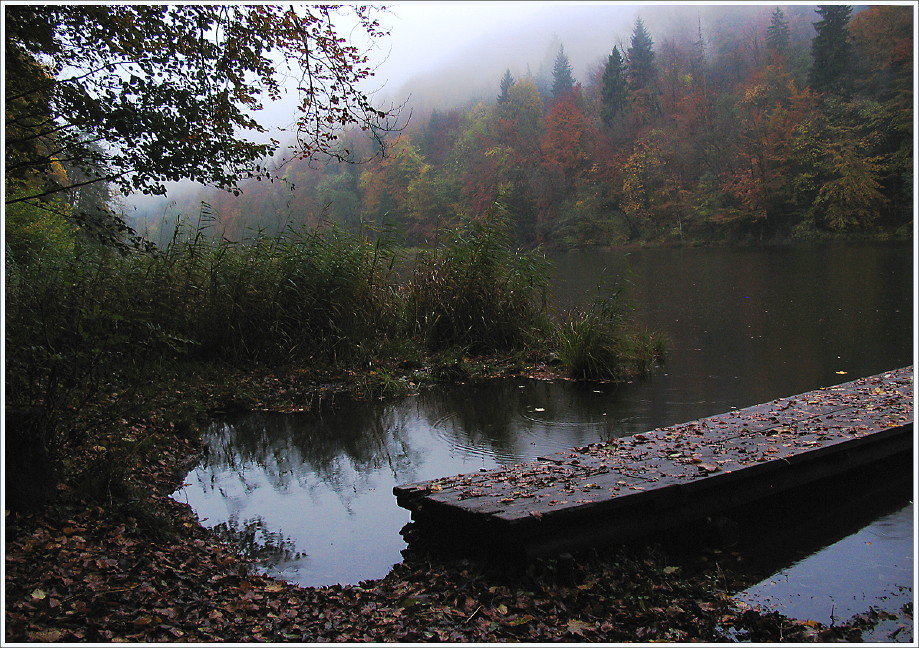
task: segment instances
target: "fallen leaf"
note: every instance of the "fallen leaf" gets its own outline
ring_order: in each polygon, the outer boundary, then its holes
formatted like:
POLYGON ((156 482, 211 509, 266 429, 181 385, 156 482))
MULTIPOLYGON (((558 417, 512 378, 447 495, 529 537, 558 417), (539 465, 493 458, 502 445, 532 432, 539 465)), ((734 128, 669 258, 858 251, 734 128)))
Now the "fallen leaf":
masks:
POLYGON ((567 631, 579 635, 583 637, 585 631, 594 629, 594 624, 576 619, 570 619, 567 624, 567 631))

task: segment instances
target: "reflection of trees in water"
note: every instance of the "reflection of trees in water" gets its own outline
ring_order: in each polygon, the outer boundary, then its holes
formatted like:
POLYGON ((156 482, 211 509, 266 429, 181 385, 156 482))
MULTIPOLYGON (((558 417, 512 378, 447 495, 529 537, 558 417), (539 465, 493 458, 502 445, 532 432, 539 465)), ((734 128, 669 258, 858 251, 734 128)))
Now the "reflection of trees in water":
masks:
POLYGON ((493 456, 500 461, 521 459, 521 439, 533 435, 536 430, 545 430, 552 436, 558 437, 560 447, 571 447, 619 436, 618 424, 608 392, 600 397, 611 416, 599 418, 595 411, 598 405, 598 395, 593 392, 597 384, 583 385, 526 379, 511 379, 489 381, 429 392, 419 396, 416 402, 418 416, 425 419, 431 427, 436 428, 454 439, 458 444, 493 456), (536 406, 545 410, 545 414, 535 412, 536 406))
POLYGON ((220 473, 235 475, 246 495, 264 478, 276 491, 285 492, 295 485, 309 493, 327 489, 337 494, 349 510, 352 497, 367 490, 380 470, 389 471, 395 480, 411 480, 424 458, 416 434, 419 423, 434 431, 452 445, 480 455, 494 457, 498 463, 522 461, 529 446, 527 440, 541 433, 557 440, 558 449, 599 441, 617 435, 617 423, 609 385, 603 395, 594 394, 597 384, 585 385, 511 378, 435 389, 413 397, 390 402, 354 402, 326 414, 251 413, 212 427, 206 437, 207 456, 198 477, 215 484, 220 473), (599 416, 598 408, 611 410, 609 418, 599 416), (536 413, 535 407, 543 408, 545 413, 536 413))
POLYGON ((302 558, 306 555, 295 551, 295 542, 280 532, 271 532, 262 518, 258 517, 245 521, 241 525, 234 516, 229 519, 214 526, 211 530, 224 542, 236 548, 243 557, 260 561, 263 565, 274 566, 302 558))
POLYGON ((328 488, 346 500, 353 494, 366 490, 374 472, 386 467, 396 477, 420 458, 412 450, 403 425, 394 407, 376 403, 356 403, 331 415, 258 413, 251 413, 226 423, 213 426, 205 438, 207 454, 201 470, 210 473, 212 482, 216 473, 229 471, 236 474, 247 493, 253 488, 246 478, 247 470, 256 467, 277 491, 286 491, 294 483, 308 490, 315 486, 315 476, 328 488))
POLYGON ((519 430, 512 424, 519 419, 519 406, 516 393, 511 393, 506 389, 486 387, 479 385, 471 384, 434 390, 420 394, 415 401, 417 415, 431 427, 444 431, 469 448, 482 448, 484 454, 504 455, 514 454, 516 446, 514 442, 519 430), (496 400, 502 403, 500 407, 495 407, 496 400), (495 392, 501 392, 500 396, 495 396, 495 392))

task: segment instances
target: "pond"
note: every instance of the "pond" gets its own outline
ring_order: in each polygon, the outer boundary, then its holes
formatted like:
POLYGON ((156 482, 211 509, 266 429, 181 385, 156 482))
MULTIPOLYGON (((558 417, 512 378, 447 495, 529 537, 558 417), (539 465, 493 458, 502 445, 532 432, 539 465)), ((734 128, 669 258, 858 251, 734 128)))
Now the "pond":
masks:
POLYGON ((838 625, 858 615, 873 616, 874 626, 862 635, 863 640, 869 642, 897 641, 911 643, 913 639, 912 618, 914 559, 913 553, 914 519, 913 503, 909 503, 884 514, 853 533, 781 569, 761 582, 735 595, 734 600, 762 609, 779 612, 790 618, 817 621, 827 626, 838 625))
POLYGON ((824 245, 738 249, 703 248, 571 253, 555 259, 558 308, 568 308, 624 281, 638 320, 650 329, 664 331, 670 339, 667 363, 648 379, 620 385, 513 379, 447 387, 392 401, 356 403, 331 411, 296 414, 254 413, 214 424, 206 434, 207 458, 186 477, 187 484, 172 496, 191 505, 205 526, 213 527, 251 555, 261 558, 266 572, 302 585, 351 584, 385 575, 406 546, 398 531, 409 521, 409 513, 397 507, 391 489, 396 484, 482 470, 533 459, 541 454, 704 417, 911 364, 913 360, 913 264, 910 244, 824 245))

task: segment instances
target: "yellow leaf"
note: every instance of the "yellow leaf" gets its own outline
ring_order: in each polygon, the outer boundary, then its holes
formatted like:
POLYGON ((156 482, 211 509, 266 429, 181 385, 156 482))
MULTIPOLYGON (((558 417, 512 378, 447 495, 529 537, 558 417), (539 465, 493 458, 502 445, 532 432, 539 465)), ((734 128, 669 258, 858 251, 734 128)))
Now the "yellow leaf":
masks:
POLYGON ((496 608, 497 611, 502 615, 506 615, 508 612, 508 608, 503 604, 499 604, 496 608))
POLYGON ((31 592, 31 597, 37 600, 41 600, 46 598, 46 593, 42 590, 37 588, 31 592))

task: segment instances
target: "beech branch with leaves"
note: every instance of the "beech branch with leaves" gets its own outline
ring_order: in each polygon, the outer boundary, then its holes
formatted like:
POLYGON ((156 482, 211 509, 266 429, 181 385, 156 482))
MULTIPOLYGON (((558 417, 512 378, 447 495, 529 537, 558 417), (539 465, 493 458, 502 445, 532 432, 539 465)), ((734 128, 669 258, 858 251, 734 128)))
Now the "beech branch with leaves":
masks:
POLYGON ((10 5, 6 6, 6 84, 7 204, 34 200, 96 181, 114 182, 122 193, 164 194, 166 182, 187 179, 237 192, 242 178, 271 177, 262 160, 279 153, 294 159, 324 154, 343 159, 351 155, 336 143, 339 134, 356 126, 377 137, 396 128, 399 108, 375 108, 371 95, 358 86, 374 73, 365 53, 338 34, 343 25, 355 25, 350 34, 364 34, 369 42, 387 35, 374 16, 382 7, 237 5, 10 5), (281 100, 291 80, 296 80, 292 119, 297 135, 286 151, 255 115, 266 102, 281 100), (80 181, 51 171, 64 160, 65 170, 79 170, 80 181))

